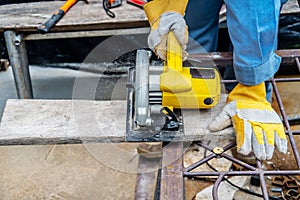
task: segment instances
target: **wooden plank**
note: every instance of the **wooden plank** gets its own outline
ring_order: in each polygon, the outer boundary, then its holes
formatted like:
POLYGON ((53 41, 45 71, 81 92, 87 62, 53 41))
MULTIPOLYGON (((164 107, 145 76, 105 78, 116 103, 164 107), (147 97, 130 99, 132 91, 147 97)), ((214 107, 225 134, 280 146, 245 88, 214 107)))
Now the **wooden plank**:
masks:
MULTIPOLYGON (((127 102, 125 100, 107 101, 75 100, 20 100, 8 100, 2 118, 0 129, 0 145, 29 144, 50 144, 83 143, 106 142, 121 142, 125 141, 126 111, 126 106, 127 102)), ((232 128, 229 128, 219 132, 210 132, 207 128, 208 125, 220 111, 224 103, 224 97, 221 103, 214 108, 206 111, 191 110, 183 112, 185 135, 181 141, 190 141, 207 139, 228 138, 234 138, 232 128)))
MULTIPOLYGON (((122 6, 113 9, 112 11, 116 13, 116 18, 110 18, 105 12, 102 6, 102 2, 95 0, 89 0, 89 4, 85 4, 83 1, 79 1, 64 17, 51 31, 69 31, 92 30, 115 29, 128 28, 147 27, 149 26, 143 10, 127 3, 123 2, 122 6)), ((4 5, 0 6, 0 19, 6 19, 4 20, 0 20, 0 32, 8 29, 22 31, 30 31, 37 32, 37 26, 49 19, 54 12, 65 2, 63 1, 51 1, 47 2, 42 2, 28 3, 4 5)), ((290 14, 299 13, 300 10, 297 4, 297 0, 289 0, 283 7, 281 13, 284 14, 290 14)))
MULTIPOLYGON (((89 4, 85 4, 83 1, 79 1, 76 5, 72 7, 69 11, 57 25, 51 31, 91 30, 97 30, 121 28, 148 27, 148 23, 143 10, 127 3, 123 2, 122 6, 113 9, 112 11, 116 13, 116 18, 110 18, 105 12, 102 6, 102 1, 93 0, 89 0, 89 4)), ((39 2, 31 3, 13 4, 0 6, 0 19, 6 19, 4 20, 0 20, 0 31, 11 29, 22 31, 32 31, 37 32, 37 27, 38 25, 48 20, 51 16, 60 6, 64 4, 64 1, 50 1, 48 2, 39 2)))
POLYGON ((127 28, 119 29, 101 30, 93 31, 95 30, 87 31, 59 32, 43 34, 36 33, 34 34, 24 35, 24 40, 37 40, 56 39, 76 38, 89 37, 98 37, 103 36, 120 35, 124 35, 141 34, 145 34, 150 32, 150 28, 148 27, 145 27, 141 28, 127 28))
POLYGON ((126 107, 124 101, 98 101, 78 100, 74 101, 70 100, 8 100, 4 111, 1 126, 1 135, 0 139, 2 144, 15 144, 19 143, 24 144, 66 143, 97 142, 110 142, 108 141, 119 142, 124 141, 125 133, 125 117, 126 107))

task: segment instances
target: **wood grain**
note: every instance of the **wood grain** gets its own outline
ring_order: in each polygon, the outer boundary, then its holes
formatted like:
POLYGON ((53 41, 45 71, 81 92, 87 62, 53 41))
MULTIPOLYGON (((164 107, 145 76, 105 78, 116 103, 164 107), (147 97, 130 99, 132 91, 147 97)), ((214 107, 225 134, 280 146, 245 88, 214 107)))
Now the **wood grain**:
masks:
MULTIPOLYGON (((123 4, 119 7, 112 10, 116 15, 116 18, 110 18, 105 12, 102 6, 102 1, 96 0, 89 0, 89 4, 85 4, 83 1, 79 1, 76 5, 72 7, 69 11, 57 25, 51 29, 52 32, 63 31, 72 31, 95 30, 114 29, 127 28, 148 27, 149 25, 146 19, 145 13, 142 9, 126 3, 123 0, 123 4)), ((4 5, 0 6, 0 31, 9 30, 7 29, 25 32, 27 31, 32 32, 37 32, 37 26, 51 17, 51 15, 63 5, 64 1, 51 1, 47 2, 40 2, 16 4, 4 5)), ((297 4, 297 0, 289 0, 283 7, 281 13, 284 14, 292 14, 299 13, 300 10, 297 4)))
MULTIPOLYGON (((86 30, 97 30, 121 28, 148 27, 148 23, 143 10, 127 3, 123 2, 122 6, 111 10, 116 13, 116 18, 111 18, 107 15, 102 7, 102 1, 89 0, 89 4, 85 4, 83 1, 79 1, 76 5, 74 5, 57 25, 50 30, 53 32, 57 31, 86 30)), ((46 21, 51 17, 51 15, 63 5, 64 1, 51 1, 47 2, 39 2, 31 3, 13 4, 0 6, 0 31, 11 29, 19 31, 30 31, 37 32, 37 26, 46 21)))

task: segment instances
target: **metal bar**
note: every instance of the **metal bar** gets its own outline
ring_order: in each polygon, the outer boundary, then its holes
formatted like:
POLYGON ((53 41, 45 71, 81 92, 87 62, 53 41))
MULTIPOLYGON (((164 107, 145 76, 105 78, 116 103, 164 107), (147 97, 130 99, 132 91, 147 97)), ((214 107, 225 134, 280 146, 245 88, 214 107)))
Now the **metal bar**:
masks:
POLYGON ((213 186, 212 192, 213 200, 219 200, 218 195, 218 189, 220 184, 223 180, 225 174, 224 173, 220 173, 220 174, 215 182, 213 186))
POLYGON ((183 170, 183 143, 177 142, 171 142, 164 146, 163 150, 162 161, 162 165, 160 195, 160 200, 183 199, 185 199, 184 187, 183 170))
POLYGON ((80 31, 66 32, 62 32, 43 34, 39 34, 35 33, 26 35, 24 35, 24 40, 37 40, 56 39, 74 38, 91 37, 108 36, 115 35, 119 35, 138 34, 145 34, 150 32, 150 28, 149 27, 146 27, 142 28, 137 28, 117 29, 106 30, 86 31, 80 31))
POLYGON ((298 68, 298 69, 300 73, 300 62, 298 56, 296 59, 295 57, 296 64, 298 68))
MULTIPOLYGON (((257 171, 237 171, 219 172, 189 172, 185 171, 183 175, 186 177, 203 176, 219 176, 220 173, 225 173, 226 176, 246 176, 259 175, 259 170, 255 170, 257 171)), ((264 175, 266 176, 270 176, 287 175, 300 175, 300 170, 284 170, 280 171, 264 171, 264 175)))
POLYGON ((280 109, 281 114, 283 118, 284 123, 286 127, 290 141, 294 155, 295 158, 299 169, 300 169, 300 158, 298 150, 292 133, 291 130, 290 125, 288 121, 288 118, 283 105, 281 98, 279 94, 279 91, 276 85, 276 83, 274 79, 271 80, 273 87, 273 88, 277 101, 278 104, 280 109))
POLYGON ((137 174, 136 184, 135 189, 135 200, 153 199, 155 188, 156 179, 157 173, 158 168, 159 170, 160 162, 160 158, 147 158, 143 156, 139 156, 138 166, 138 170, 142 172, 137 174))
MULTIPOLYGON (((213 154, 212 149, 212 148, 205 144, 201 142, 194 142, 198 145, 210 151, 211 151, 212 153, 209 155, 200 160, 189 166, 185 168, 185 171, 188 172, 196 168, 209 161, 217 156, 214 152, 213 154)), ((227 145, 223 148, 224 150, 224 152, 230 149, 236 145, 234 141, 233 143, 231 143, 227 145)))
POLYGON ((261 187, 264 199, 267 200, 269 200, 269 198, 267 190, 266 183, 264 177, 264 171, 263 171, 261 162, 258 159, 257 162, 257 166, 259 170, 259 177, 261 185, 261 187))
POLYGON ((300 130, 296 130, 291 132, 293 133, 291 134, 295 135, 299 135, 300 134, 300 130))
MULTIPOLYGON (((197 141, 195 143, 200 146, 212 152, 213 152, 213 148, 212 148, 209 146, 201 142, 197 141)), ((224 152, 234 147, 236 144, 237 143, 233 142, 229 144, 224 147, 223 148, 224 152)))
MULTIPOLYGON (((275 80, 277 82, 300 82, 300 78, 296 77, 292 78, 273 78, 274 81, 275 80)), ((221 80, 220 82, 224 84, 225 83, 236 83, 239 81, 235 80, 221 80)), ((271 82, 272 80, 267 80, 267 82, 271 82)))
POLYGON ((212 154, 209 155, 193 164, 186 168, 185 167, 185 172, 189 172, 194 169, 203 164, 204 163, 205 163, 216 157, 216 155, 212 153, 212 154))
POLYGON ((202 142, 197 141, 196 143, 195 141, 196 144, 206 149, 207 150, 211 151, 212 153, 212 148, 211 147, 207 145, 202 142))
POLYGON ((223 153, 222 152, 221 156, 241 166, 247 169, 255 171, 256 170, 257 170, 256 168, 248 164, 233 157, 228 155, 229 154, 223 153))
MULTIPOLYGON (((193 65, 193 61, 196 64, 203 66, 232 66, 233 62, 232 52, 213 52, 209 53, 205 53, 189 54, 187 60, 191 62, 193 65)), ((300 57, 300 49, 291 49, 287 50, 277 50, 274 52, 282 58, 282 64, 290 64, 295 63, 294 58, 300 57)))
POLYGON ((29 72, 29 68, 27 54, 25 45, 25 41, 23 41, 22 36, 23 35, 18 35, 13 31, 5 31, 4 34, 5 39, 9 57, 10 63, 12 67, 14 76, 15 84, 18 96, 21 99, 29 99, 33 98, 32 88, 30 76, 29 72))

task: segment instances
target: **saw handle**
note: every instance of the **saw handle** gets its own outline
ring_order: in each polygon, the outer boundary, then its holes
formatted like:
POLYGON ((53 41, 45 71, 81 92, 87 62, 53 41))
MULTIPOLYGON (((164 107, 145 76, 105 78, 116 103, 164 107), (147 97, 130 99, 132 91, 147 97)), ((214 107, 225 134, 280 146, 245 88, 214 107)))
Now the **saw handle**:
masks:
POLYGON ((175 93, 189 92, 192 88, 191 75, 188 69, 183 70, 182 51, 182 49, 173 32, 172 31, 168 33, 167 44, 167 59, 163 68, 163 72, 160 76, 160 90, 164 92, 175 93))
POLYGON ((67 1, 59 10, 54 13, 48 21, 43 24, 39 26, 38 25, 38 30, 41 34, 45 34, 49 32, 50 29, 62 19, 65 14, 71 7, 77 3, 77 0, 67 0, 67 1))
POLYGON ((167 62, 166 67, 174 70, 180 72, 182 71, 182 50, 181 46, 176 38, 174 33, 172 31, 168 33, 167 44, 167 62))

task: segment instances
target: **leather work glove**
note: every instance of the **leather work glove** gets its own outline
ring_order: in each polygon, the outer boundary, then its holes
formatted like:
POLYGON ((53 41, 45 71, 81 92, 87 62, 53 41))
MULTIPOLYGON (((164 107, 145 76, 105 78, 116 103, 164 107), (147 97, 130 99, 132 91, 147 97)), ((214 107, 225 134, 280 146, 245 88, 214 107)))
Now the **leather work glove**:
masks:
POLYGON ((218 131, 223 129, 232 124, 236 134, 237 150, 240 154, 247 155, 252 151, 257 159, 262 160, 271 159, 274 151, 274 145, 276 145, 279 151, 286 154, 287 148, 287 141, 282 122, 280 118, 266 99, 265 82, 254 86, 246 86, 239 83, 230 93, 228 96, 227 103, 221 112, 209 126, 210 131, 218 131))
POLYGON ((166 60, 167 40, 167 36, 170 31, 172 31, 182 48, 182 57, 185 61, 187 57, 186 49, 186 45, 188 41, 188 35, 187 26, 185 21, 183 17, 186 7, 188 0, 179 0, 175 1, 171 0, 154 0, 144 5, 144 10, 147 16, 149 22, 151 26, 151 31, 148 37, 148 44, 152 51, 163 60, 166 60))

